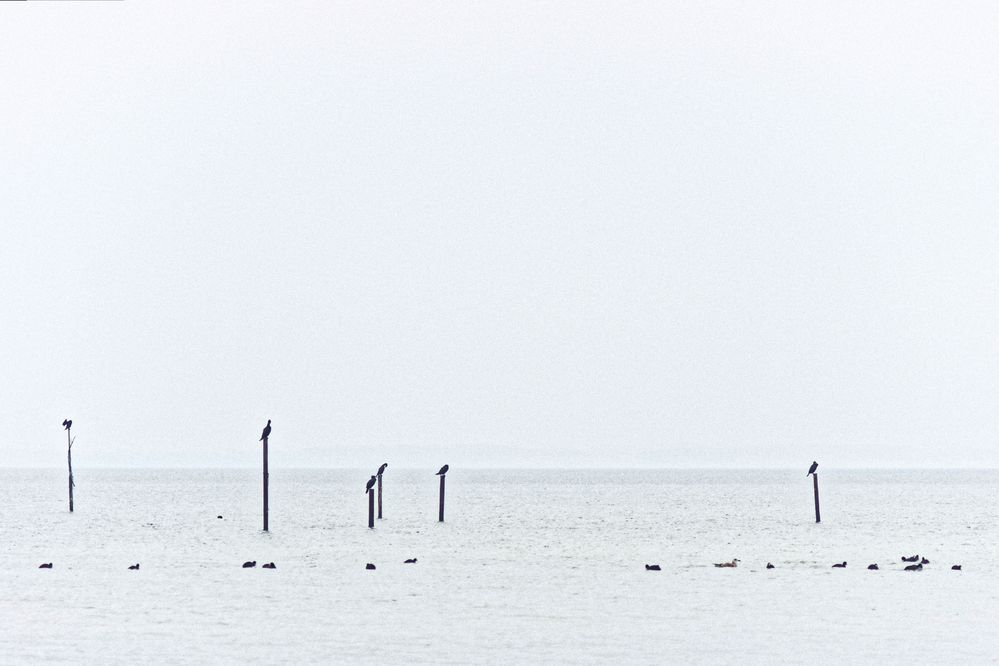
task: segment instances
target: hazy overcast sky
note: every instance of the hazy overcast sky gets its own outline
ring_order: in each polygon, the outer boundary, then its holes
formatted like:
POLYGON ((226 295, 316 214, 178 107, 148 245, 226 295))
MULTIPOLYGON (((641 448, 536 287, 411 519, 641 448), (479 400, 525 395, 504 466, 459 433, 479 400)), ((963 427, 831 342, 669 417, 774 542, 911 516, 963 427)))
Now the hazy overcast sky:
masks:
POLYGON ((258 466, 258 432, 273 418, 272 466, 517 466, 808 466, 998 466, 999 449, 999 5, 992 2, 315 2, 0 2, 0 465, 64 465, 63 418, 75 419, 75 466, 258 466))

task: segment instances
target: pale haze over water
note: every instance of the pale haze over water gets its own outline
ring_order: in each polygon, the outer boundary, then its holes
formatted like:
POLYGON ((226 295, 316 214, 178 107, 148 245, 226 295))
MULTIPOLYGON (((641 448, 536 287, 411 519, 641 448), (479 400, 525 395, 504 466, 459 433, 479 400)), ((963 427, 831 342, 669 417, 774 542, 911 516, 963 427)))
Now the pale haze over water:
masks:
POLYGON ((358 467, 387 460, 405 467, 683 467, 797 467, 817 458, 830 467, 999 467, 999 330, 998 131, 999 7, 994 3, 548 3, 130 2, 4 3, 0 17, 0 183, 0 368, 0 457, 6 465, 43 467, 61 464, 59 422, 75 419, 80 464, 109 467, 239 467, 257 464, 254 442, 266 418, 273 418, 275 466, 358 467))

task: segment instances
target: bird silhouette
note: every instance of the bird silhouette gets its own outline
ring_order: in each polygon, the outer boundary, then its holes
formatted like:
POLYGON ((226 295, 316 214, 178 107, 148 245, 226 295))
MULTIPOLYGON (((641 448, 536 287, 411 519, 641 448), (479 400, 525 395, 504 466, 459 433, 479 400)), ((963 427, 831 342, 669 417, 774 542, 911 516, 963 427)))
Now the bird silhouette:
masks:
POLYGON ((242 568, 252 568, 256 567, 256 561, 247 561, 243 563, 242 568))
POLYGON ((869 565, 868 565, 867 569, 870 570, 879 570, 879 568, 878 564, 874 563, 869 565))
POLYGON ((369 493, 377 481, 377 475, 372 475, 366 485, 365 493, 369 493))
POLYGON ((903 569, 906 571, 920 571, 923 569, 923 565, 920 563, 915 564, 910 564, 903 569))
POLYGON ((847 564, 846 560, 844 562, 832 565, 832 568, 846 568, 847 564))
POLYGON ((257 441, 262 441, 268 439, 271 432, 271 420, 269 419, 265 427, 262 432, 261 438, 257 441))
POLYGON ((409 564, 413 563, 417 563, 417 558, 409 558, 404 561, 404 563, 409 564))
POLYGON ((388 465, 388 463, 384 463, 378 468, 377 475, 381 476, 384 472, 388 465))
POLYGON ((661 566, 657 564, 645 564, 645 569, 648 571, 661 571, 661 566))
POLYGON ((267 569, 276 569, 276 566, 274 562, 270 562, 265 564, 264 565, 263 563, 262 568, 267 569))
POLYGON ((135 564, 128 567, 129 570, 139 570, 140 568, 140 564, 138 563, 135 564))
POLYGON ((437 475, 444 475, 448 472, 449 468, 449 464, 445 464, 436 474, 437 475))
POLYGON ((72 420, 65 419, 62 423, 64 427, 64 429, 68 430, 71 428, 72 424, 72 420))
POLYGON ((806 476, 814 474, 817 468, 818 464, 817 462, 813 461, 807 473, 806 472, 806 476))

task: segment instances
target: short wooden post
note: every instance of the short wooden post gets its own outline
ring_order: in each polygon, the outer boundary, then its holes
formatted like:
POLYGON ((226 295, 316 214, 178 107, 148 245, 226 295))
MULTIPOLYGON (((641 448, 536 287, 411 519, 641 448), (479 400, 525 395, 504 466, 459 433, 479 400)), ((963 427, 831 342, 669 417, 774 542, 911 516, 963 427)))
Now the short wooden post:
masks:
POLYGON ((383 518, 382 509, 382 475, 380 472, 377 476, 377 516, 380 521, 383 518))
POLYGON ((72 443, 71 432, 71 425, 66 427, 68 445, 67 449, 68 469, 68 482, 69 504, 69 511, 74 512, 74 500, 73 493, 74 483, 72 467, 71 452, 72 443))
POLYGON ((815 514, 815 519, 816 523, 820 523, 820 512, 819 493, 818 478, 817 473, 813 473, 814 500, 815 514))
POLYGON ((269 485, 268 454, 268 437, 263 437, 263 526, 263 531, 269 531, 269 499, 268 495, 269 485))
POLYGON ((369 488, 367 492, 368 496, 368 527, 373 529, 374 525, 374 488, 369 488))
POLYGON ((440 474, 439 508, 439 522, 444 522, 445 494, 445 482, 446 474, 440 474))

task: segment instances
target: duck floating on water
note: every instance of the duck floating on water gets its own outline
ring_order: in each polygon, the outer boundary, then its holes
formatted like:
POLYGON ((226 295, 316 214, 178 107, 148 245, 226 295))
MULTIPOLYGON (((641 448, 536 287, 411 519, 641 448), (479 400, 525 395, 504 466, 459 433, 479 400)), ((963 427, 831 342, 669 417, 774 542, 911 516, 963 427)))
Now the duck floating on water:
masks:
POLYGON ((276 569, 276 566, 274 562, 270 562, 263 565, 262 564, 262 568, 267 569, 276 569))
POLYGON ((848 562, 844 561, 841 563, 834 564, 833 563, 832 568, 845 568, 847 567, 847 563, 848 562))
POLYGON ((960 571, 962 570, 962 565, 956 564, 958 565, 953 565, 951 568, 951 570, 960 571))
POLYGON ((738 562, 740 562, 739 558, 734 558, 730 562, 714 563, 714 566, 720 568, 734 568, 738 566, 738 562))
POLYGON ((129 570, 139 570, 140 568, 140 564, 138 563, 135 564, 128 567, 129 570))
POLYGON ((879 570, 879 568, 878 564, 875 563, 873 564, 868 565, 867 569, 870 570, 879 570))
POLYGON ((243 563, 242 568, 252 568, 256 567, 256 561, 247 561, 243 563))
POLYGON ((372 563, 367 563, 365 567, 366 570, 375 570, 376 568, 376 566, 372 563))
POLYGON ((409 558, 404 561, 404 563, 408 564, 417 563, 417 558, 409 558))
POLYGON ((52 569, 53 567, 53 563, 49 562, 50 563, 44 563, 42 564, 37 568, 42 569, 52 569))
POLYGON ((909 557, 902 556, 901 560, 904 562, 917 562, 920 560, 920 556, 918 554, 913 556, 909 557))
POLYGON ((921 563, 919 564, 911 564, 905 567, 904 570, 907 571, 920 571, 923 569, 923 565, 921 563))
POLYGON ((768 562, 766 566, 766 569, 774 569, 775 567, 773 564, 768 562))
POLYGON ((923 557, 920 562, 922 565, 930 564, 930 561, 924 557, 923 557))
POLYGON ((645 564, 645 570, 650 571, 660 571, 661 569, 660 565, 656 564, 645 564))

